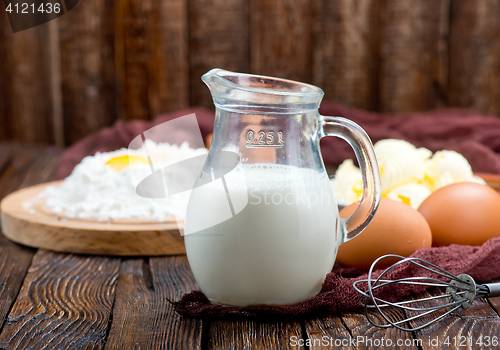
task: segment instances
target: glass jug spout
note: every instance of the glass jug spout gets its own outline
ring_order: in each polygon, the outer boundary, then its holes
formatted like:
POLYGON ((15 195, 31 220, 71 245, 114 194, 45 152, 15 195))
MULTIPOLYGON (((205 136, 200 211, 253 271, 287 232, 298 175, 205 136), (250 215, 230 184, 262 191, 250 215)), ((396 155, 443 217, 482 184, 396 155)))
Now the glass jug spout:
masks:
POLYGON ((213 98, 216 107, 249 105, 262 106, 291 109, 313 110, 318 108, 324 94, 320 88, 309 84, 283 79, 264 76, 232 72, 217 68, 211 70, 202 76, 202 80, 209 88, 213 98))

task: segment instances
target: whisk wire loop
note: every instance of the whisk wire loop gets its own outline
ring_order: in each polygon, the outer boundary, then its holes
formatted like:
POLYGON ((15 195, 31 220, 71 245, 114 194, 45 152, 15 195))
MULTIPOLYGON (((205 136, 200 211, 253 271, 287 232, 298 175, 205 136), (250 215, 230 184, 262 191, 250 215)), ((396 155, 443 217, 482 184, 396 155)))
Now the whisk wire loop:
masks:
POLYGON ((454 312, 465 310, 476 298, 500 295, 500 284, 477 285, 471 276, 463 274, 456 276, 434 264, 418 258, 407 258, 398 255, 390 254, 376 259, 369 270, 367 279, 355 281, 352 286, 360 295, 360 304, 363 308, 368 321, 373 325, 382 328, 395 327, 404 331, 414 331, 422 329, 440 320, 454 312), (379 296, 374 295, 385 288, 394 285, 405 285, 446 288, 446 293, 439 295, 395 302, 386 300, 379 296), (409 263, 430 272, 434 276, 414 276, 392 280, 385 278, 389 272, 397 267, 409 263), (400 259, 398 261, 381 272, 376 278, 372 277, 376 266, 380 261, 387 258, 400 259), (393 313, 392 317, 403 314, 403 318, 398 320, 392 320, 389 314, 382 310, 399 309, 398 313, 393 313), (435 317, 421 325, 411 326, 411 322, 435 315, 435 317), (377 322, 369 310, 376 310, 386 323, 377 322), (439 305, 433 305, 432 302, 438 300, 446 300, 439 305), (362 284, 368 285, 366 290, 361 289, 362 284))

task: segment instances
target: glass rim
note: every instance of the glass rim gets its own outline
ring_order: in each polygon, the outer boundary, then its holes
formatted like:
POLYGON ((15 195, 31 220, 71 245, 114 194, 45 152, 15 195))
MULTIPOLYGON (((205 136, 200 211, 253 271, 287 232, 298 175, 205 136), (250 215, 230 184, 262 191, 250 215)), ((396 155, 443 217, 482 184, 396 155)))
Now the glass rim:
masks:
POLYGON ((227 91, 220 91, 220 86, 250 94, 270 96, 276 96, 282 98, 286 98, 288 103, 305 103, 318 102, 322 99, 324 94, 323 90, 314 85, 288 79, 259 75, 233 72, 218 68, 214 68, 205 74, 200 78, 210 88, 214 96, 223 98, 232 99, 227 91))

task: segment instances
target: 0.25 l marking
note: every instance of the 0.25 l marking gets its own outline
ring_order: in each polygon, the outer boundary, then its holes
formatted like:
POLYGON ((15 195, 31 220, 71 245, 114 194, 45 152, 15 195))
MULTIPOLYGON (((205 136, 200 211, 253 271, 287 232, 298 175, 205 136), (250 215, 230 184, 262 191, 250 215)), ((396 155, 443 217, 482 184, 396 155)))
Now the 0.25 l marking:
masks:
POLYGON ((279 130, 276 134, 274 131, 264 131, 262 130, 256 133, 252 130, 248 130, 246 134, 246 148, 259 148, 263 147, 282 148, 284 147, 284 143, 283 132, 279 130))

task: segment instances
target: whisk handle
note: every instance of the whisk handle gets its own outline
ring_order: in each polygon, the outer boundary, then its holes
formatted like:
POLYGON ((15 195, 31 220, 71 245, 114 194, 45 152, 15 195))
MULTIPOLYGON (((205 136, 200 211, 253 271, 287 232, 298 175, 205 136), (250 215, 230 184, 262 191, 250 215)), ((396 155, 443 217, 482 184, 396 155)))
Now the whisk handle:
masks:
POLYGON ((489 283, 487 284, 483 284, 483 286, 487 287, 489 291, 488 297, 496 297, 500 296, 500 283, 489 283))

